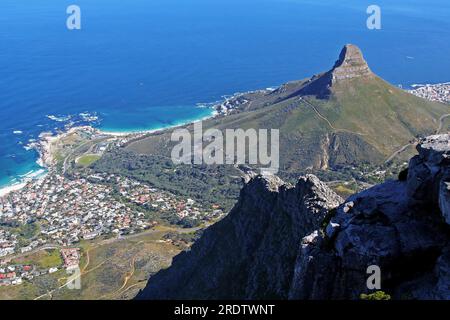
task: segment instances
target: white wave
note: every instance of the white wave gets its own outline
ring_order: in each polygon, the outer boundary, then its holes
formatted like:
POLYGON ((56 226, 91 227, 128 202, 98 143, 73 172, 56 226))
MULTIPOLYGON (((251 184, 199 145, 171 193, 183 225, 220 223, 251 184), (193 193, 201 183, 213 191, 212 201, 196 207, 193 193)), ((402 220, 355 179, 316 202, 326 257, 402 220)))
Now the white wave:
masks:
POLYGON ((84 113, 79 113, 79 115, 82 119, 84 121, 89 122, 93 122, 98 120, 99 118, 96 114, 92 114, 88 112, 82 112, 84 113))
POLYGON ((46 117, 51 120, 58 122, 63 122, 67 121, 71 119, 71 118, 70 114, 69 116, 60 116, 60 117, 53 115, 47 115, 46 117))
POLYGON ((33 174, 34 171, 32 170, 24 174, 18 176, 23 177, 27 177, 32 174, 33 174))

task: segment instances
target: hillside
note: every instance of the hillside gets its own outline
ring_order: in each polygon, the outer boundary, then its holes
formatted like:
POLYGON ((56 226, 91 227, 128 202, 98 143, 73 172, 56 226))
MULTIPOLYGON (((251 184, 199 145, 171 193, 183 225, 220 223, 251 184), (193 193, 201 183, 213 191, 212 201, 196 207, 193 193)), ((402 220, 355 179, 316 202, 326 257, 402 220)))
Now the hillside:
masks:
MULTIPOLYGON (((352 45, 346 45, 330 71, 302 80, 289 82, 274 90, 261 90, 235 95, 216 107, 222 114, 203 122, 204 132, 209 128, 226 129, 280 129, 280 165, 279 176, 293 184, 300 174, 313 173, 325 181, 335 182, 334 189, 342 195, 347 196, 400 171, 402 163, 409 158, 417 141, 416 137, 432 134, 438 129, 441 115, 450 113, 448 105, 426 101, 387 83, 371 71, 358 48, 352 45), (394 160, 392 166, 384 164, 388 158, 394 160), (375 172, 387 172, 378 177, 375 172)), ((233 166, 221 165, 175 165, 170 156, 175 143, 171 141, 172 129, 147 135, 106 153, 102 158, 94 163, 92 169, 99 172, 106 172, 123 175, 182 196, 187 196, 203 203, 219 204, 226 212, 230 210, 238 196, 241 185, 241 170, 233 166)), ((193 125, 184 126, 192 131, 193 125)))
MULTIPOLYGON (((280 151, 281 169, 288 171, 302 171, 307 168, 320 169, 336 168, 340 166, 383 163, 393 153, 419 136, 424 136, 434 133, 439 126, 439 116, 449 113, 450 106, 421 99, 385 82, 371 71, 358 48, 353 45, 346 45, 331 70, 308 79, 285 84, 273 91, 263 90, 240 95, 227 101, 228 115, 204 121, 204 129, 212 127, 221 129, 248 128, 280 129, 280 151)), ((170 130, 129 144, 127 149, 138 154, 161 154, 169 157, 172 145, 170 141, 170 130)))
MULTIPOLYGON (((381 290, 394 299, 450 299, 450 251, 450 201, 450 169, 448 159, 450 152, 450 135, 439 135, 424 139, 418 146, 419 154, 411 159, 407 174, 403 174, 398 181, 389 181, 354 195, 344 202, 313 175, 302 176, 295 186, 288 185, 275 176, 252 176, 242 190, 238 201, 228 216, 206 230, 190 250, 175 257, 171 267, 150 278, 146 288, 138 294, 137 299, 358 299, 363 295, 375 293, 367 287, 368 267, 374 265, 380 267, 381 290)), ((376 295, 388 297, 383 292, 376 295)))

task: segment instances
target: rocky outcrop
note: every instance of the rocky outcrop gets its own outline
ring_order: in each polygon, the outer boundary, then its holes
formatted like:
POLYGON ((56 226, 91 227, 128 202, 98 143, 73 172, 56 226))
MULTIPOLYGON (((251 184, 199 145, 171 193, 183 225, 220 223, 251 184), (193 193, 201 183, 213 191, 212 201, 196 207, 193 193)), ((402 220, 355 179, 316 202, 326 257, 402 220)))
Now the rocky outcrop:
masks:
POLYGON ((421 141, 418 147, 419 154, 412 159, 408 176, 408 194, 412 202, 422 203, 427 202, 433 204, 438 202, 442 215, 448 224, 450 224, 450 193, 449 189, 450 183, 450 134, 439 135, 431 136, 421 141))
POLYGON ((332 83, 342 80, 365 77, 369 77, 374 76, 370 69, 367 63, 364 59, 361 50, 356 46, 351 44, 347 44, 342 50, 339 58, 336 62, 331 72, 332 76, 332 83))
POLYGON ((173 265, 150 279, 148 285, 139 295, 140 299, 358 299, 362 293, 371 293, 367 285, 369 266, 377 266, 381 272, 381 289, 396 299, 450 299, 450 278, 449 173, 450 135, 439 135, 424 139, 417 148, 420 154, 411 159, 407 176, 403 174, 400 180, 387 182, 352 196, 344 202, 334 192, 312 175, 301 177, 295 187, 286 184, 276 177, 249 176, 238 202, 229 215, 206 231, 199 241, 195 243, 190 252, 183 253, 174 259, 173 265))
POLYGON ((332 69, 327 72, 313 76, 299 92, 302 95, 314 95, 321 99, 329 97, 333 86, 340 82, 343 82, 354 79, 363 78, 369 79, 375 77, 375 75, 370 69, 362 54, 361 50, 356 46, 348 43, 341 51, 338 59, 335 63, 332 69))
POLYGON ((257 176, 250 179, 243 189, 238 202, 228 216, 206 230, 201 238, 195 243, 190 251, 181 254, 175 258, 171 267, 160 272, 150 279, 146 288, 138 295, 137 299, 280 299, 287 298, 294 270, 293 266, 297 258, 297 247, 302 237, 321 226, 322 221, 330 209, 338 206, 343 200, 312 174, 299 179, 296 186, 289 186, 275 176, 257 176))
POLYGON ((410 160, 407 181, 390 181, 350 197, 334 214, 324 232, 315 231, 303 239, 295 267, 295 272, 289 297, 293 299, 357 299, 361 293, 369 293, 366 282, 369 276, 366 272, 369 266, 374 265, 381 267, 382 290, 389 292, 394 298, 437 299, 450 299, 450 271, 448 209, 450 205, 449 201, 447 179, 450 168, 447 159, 450 149, 450 135, 440 135, 424 139, 418 146, 419 155, 410 160))

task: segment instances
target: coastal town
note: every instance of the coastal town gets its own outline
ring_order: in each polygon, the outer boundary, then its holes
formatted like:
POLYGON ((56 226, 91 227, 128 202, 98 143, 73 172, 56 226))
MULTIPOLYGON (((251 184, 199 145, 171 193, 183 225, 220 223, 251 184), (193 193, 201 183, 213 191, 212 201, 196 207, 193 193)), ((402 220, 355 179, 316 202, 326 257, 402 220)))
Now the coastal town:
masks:
POLYGON ((45 275, 51 275, 61 270, 69 271, 74 269, 79 268, 80 258, 81 260, 80 248, 72 248, 50 249, 47 250, 57 257, 55 264, 51 266, 41 266, 37 263, 27 263, 13 262, 10 260, 0 260, 0 287, 16 286, 24 283, 24 281, 32 281, 36 278, 45 275))
POLYGON ((81 241, 94 241, 98 239, 120 239, 129 235, 139 234, 162 223, 181 223, 187 219, 198 224, 220 216, 224 213, 218 208, 204 208, 192 199, 185 199, 136 181, 111 174, 92 174, 86 177, 76 174, 70 179, 54 171, 43 177, 29 182, 21 189, 0 198, 0 281, 0 286, 16 286, 40 276, 54 273, 61 269, 70 270, 78 266, 81 256, 79 245, 81 241), (32 263, 24 264, 14 262, 14 258, 47 250, 56 250, 64 263, 43 268, 32 263))
POLYGON ((62 246, 71 246, 82 240, 92 240, 104 235, 120 237, 126 235, 141 232, 158 224, 158 217, 163 216, 174 221, 181 221, 187 219, 202 221, 221 214, 220 210, 206 209, 191 199, 182 199, 165 191, 161 191, 136 181, 114 175, 100 174, 91 175, 86 178, 76 175, 72 180, 56 173, 50 173, 45 177, 27 184, 24 188, 0 199, 0 221, 3 227, 0 233, 0 257, 7 256, 18 252, 25 253, 45 244, 56 244, 62 246), (23 235, 8 230, 16 230, 19 226, 30 226, 31 234, 23 235))
POLYGON ((408 91, 409 92, 419 97, 432 101, 440 102, 445 103, 450 103, 450 83, 442 83, 440 84, 433 84, 417 85, 413 85, 413 89, 408 91))
POLYGON ((19 285, 23 283, 24 280, 32 280, 36 276, 42 275, 34 266, 28 265, 13 265, 1 266, 0 264, 0 287, 3 286, 19 285))
POLYGON ((16 286, 24 283, 24 281, 30 281, 44 275, 50 275, 55 274, 59 271, 65 271, 68 273, 72 270, 79 268, 79 265, 81 257, 80 248, 63 248, 59 249, 50 246, 42 250, 51 255, 54 260, 52 266, 42 266, 39 262, 14 262, 10 259, 0 260, 0 287, 16 286))

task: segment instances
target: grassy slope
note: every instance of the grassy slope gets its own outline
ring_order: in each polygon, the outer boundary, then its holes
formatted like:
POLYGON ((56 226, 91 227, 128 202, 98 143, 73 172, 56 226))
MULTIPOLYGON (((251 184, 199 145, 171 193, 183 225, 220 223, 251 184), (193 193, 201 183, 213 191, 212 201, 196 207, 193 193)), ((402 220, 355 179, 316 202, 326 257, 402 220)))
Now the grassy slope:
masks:
POLYGON ((433 134, 439 125, 439 116, 450 112, 450 107, 446 105, 427 101, 412 95, 387 83, 379 78, 369 80, 353 80, 334 88, 334 95, 330 102, 331 110, 327 110, 328 116, 334 120, 337 126, 345 127, 365 134, 364 139, 373 145, 384 154, 388 155, 401 146, 405 145, 410 140, 419 135, 433 134))
POLYGON ((101 158, 99 155, 93 154, 86 154, 88 155, 84 155, 77 159, 77 164, 84 167, 87 167, 93 164, 93 163, 101 158))

